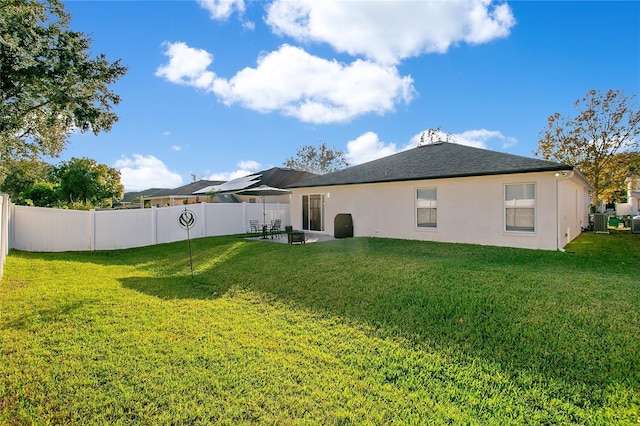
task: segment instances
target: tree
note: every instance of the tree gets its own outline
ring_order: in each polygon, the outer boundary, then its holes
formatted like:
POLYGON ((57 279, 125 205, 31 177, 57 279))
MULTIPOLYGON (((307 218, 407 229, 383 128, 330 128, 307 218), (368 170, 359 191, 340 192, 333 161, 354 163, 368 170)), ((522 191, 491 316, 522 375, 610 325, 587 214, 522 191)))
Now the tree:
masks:
POLYGON ((3 166, 11 159, 34 159, 42 156, 59 157, 72 131, 91 131, 95 134, 110 130, 119 117, 111 110, 121 99, 107 87, 126 73, 127 68, 121 65, 119 59, 111 64, 103 54, 95 58, 89 57, 90 39, 82 33, 69 30, 70 18, 59 0, 3 0, 0 4, 0 87, 0 181, 4 176, 3 166))
POLYGON ((60 186, 59 188, 60 200, 70 205, 79 203, 99 207, 110 207, 113 198, 120 198, 123 196, 124 188, 120 181, 120 172, 103 164, 98 164, 95 160, 87 158, 78 159, 73 157, 70 161, 64 162, 57 168, 56 173, 60 186))
POLYGON ((627 179, 640 176, 640 152, 636 151, 627 151, 613 155, 611 162, 611 166, 609 172, 605 173, 603 189, 602 188, 600 199, 606 203, 610 203, 627 202, 627 179))
POLYGON ((54 183, 37 181, 30 185, 26 190, 22 192, 20 197, 24 202, 24 204, 40 207, 55 207, 59 202, 59 196, 58 185, 52 184, 54 183))
POLYGON ((8 194, 12 201, 17 204, 23 204, 21 200, 21 193, 31 186, 36 182, 47 182, 52 181, 52 174, 55 168, 51 165, 45 162, 40 161, 20 160, 5 163, 6 176, 0 187, 0 191, 8 194))
POLYGON ((339 170, 344 167, 346 167, 350 164, 345 160, 345 156, 343 152, 334 148, 332 149, 328 148, 324 142, 317 146, 306 145, 298 149, 296 156, 288 159, 284 162, 284 166, 293 169, 306 171, 318 174, 324 174, 339 170))
POLYGON ((419 146, 427 144, 431 144, 443 141, 448 142, 456 142, 454 136, 449 133, 442 133, 440 125, 435 128, 431 128, 423 132, 420 137, 419 146))
POLYGON ((584 97, 573 102, 577 113, 574 117, 566 117, 554 112, 548 119, 548 128, 541 132, 536 154, 547 160, 558 161, 576 167, 583 173, 593 186, 592 202, 597 205, 599 201, 607 201, 613 192, 621 189, 619 179, 609 179, 612 175, 621 170, 629 171, 629 161, 634 158, 634 154, 638 149, 638 137, 640 133, 640 111, 637 106, 632 104, 635 95, 627 97, 623 90, 609 90, 605 92, 590 89, 584 97))

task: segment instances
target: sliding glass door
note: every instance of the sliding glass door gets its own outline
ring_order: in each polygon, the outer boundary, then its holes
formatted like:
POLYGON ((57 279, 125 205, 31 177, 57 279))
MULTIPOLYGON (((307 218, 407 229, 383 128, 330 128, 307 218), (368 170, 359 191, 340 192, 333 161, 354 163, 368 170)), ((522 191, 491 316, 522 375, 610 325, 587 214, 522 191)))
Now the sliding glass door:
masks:
POLYGON ((318 231, 324 231, 324 203, 323 194, 316 194, 312 195, 302 195, 302 220, 303 230, 318 231))

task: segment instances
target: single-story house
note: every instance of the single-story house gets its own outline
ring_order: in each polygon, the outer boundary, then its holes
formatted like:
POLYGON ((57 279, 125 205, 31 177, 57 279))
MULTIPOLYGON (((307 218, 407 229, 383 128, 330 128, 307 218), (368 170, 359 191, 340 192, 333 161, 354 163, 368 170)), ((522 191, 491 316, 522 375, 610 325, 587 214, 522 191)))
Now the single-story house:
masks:
POLYGON ((122 199, 118 200, 114 200, 113 204, 113 208, 125 209, 134 208, 143 208, 143 203, 145 198, 148 199, 152 197, 156 194, 160 194, 165 192, 169 190, 168 188, 150 188, 145 190, 139 191, 133 191, 125 193, 122 199))
POLYGON ((536 249, 560 250, 588 227, 591 186, 579 171, 568 165, 445 142, 435 142, 291 185, 291 219, 294 229, 322 232, 337 236, 380 237, 489 245, 536 249))
POLYGON ((224 183, 224 181, 217 181, 201 179, 179 187, 171 189, 164 189, 155 191, 142 197, 143 203, 143 207, 147 208, 152 206, 158 207, 171 206, 187 204, 191 204, 208 201, 207 197, 194 193, 203 188, 224 183))

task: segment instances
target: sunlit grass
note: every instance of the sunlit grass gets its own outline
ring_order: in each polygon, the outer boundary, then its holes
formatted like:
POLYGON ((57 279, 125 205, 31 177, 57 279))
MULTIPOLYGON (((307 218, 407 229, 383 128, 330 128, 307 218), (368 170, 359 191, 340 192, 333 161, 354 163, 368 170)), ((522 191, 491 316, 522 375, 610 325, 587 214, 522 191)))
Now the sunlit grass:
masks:
POLYGON ((609 235, 584 234, 567 248, 567 253, 379 239, 348 239, 298 246, 226 237, 192 240, 194 279, 186 242, 110 252, 40 254, 11 252, 0 288, 0 424, 387 424, 638 424, 640 417, 640 295, 639 288, 640 236, 616 232, 609 235))

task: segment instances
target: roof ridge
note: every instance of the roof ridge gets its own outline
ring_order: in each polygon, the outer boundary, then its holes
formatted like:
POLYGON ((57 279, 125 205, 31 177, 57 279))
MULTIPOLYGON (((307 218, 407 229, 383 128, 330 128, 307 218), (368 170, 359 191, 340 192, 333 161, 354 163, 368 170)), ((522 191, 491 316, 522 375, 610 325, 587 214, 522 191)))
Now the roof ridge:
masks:
POLYGON ((477 147, 444 141, 434 144, 424 144, 364 163, 356 165, 331 173, 292 184, 288 187, 302 187, 336 185, 430 179, 505 174, 524 173, 544 171, 572 170, 573 167, 565 164, 477 147))

